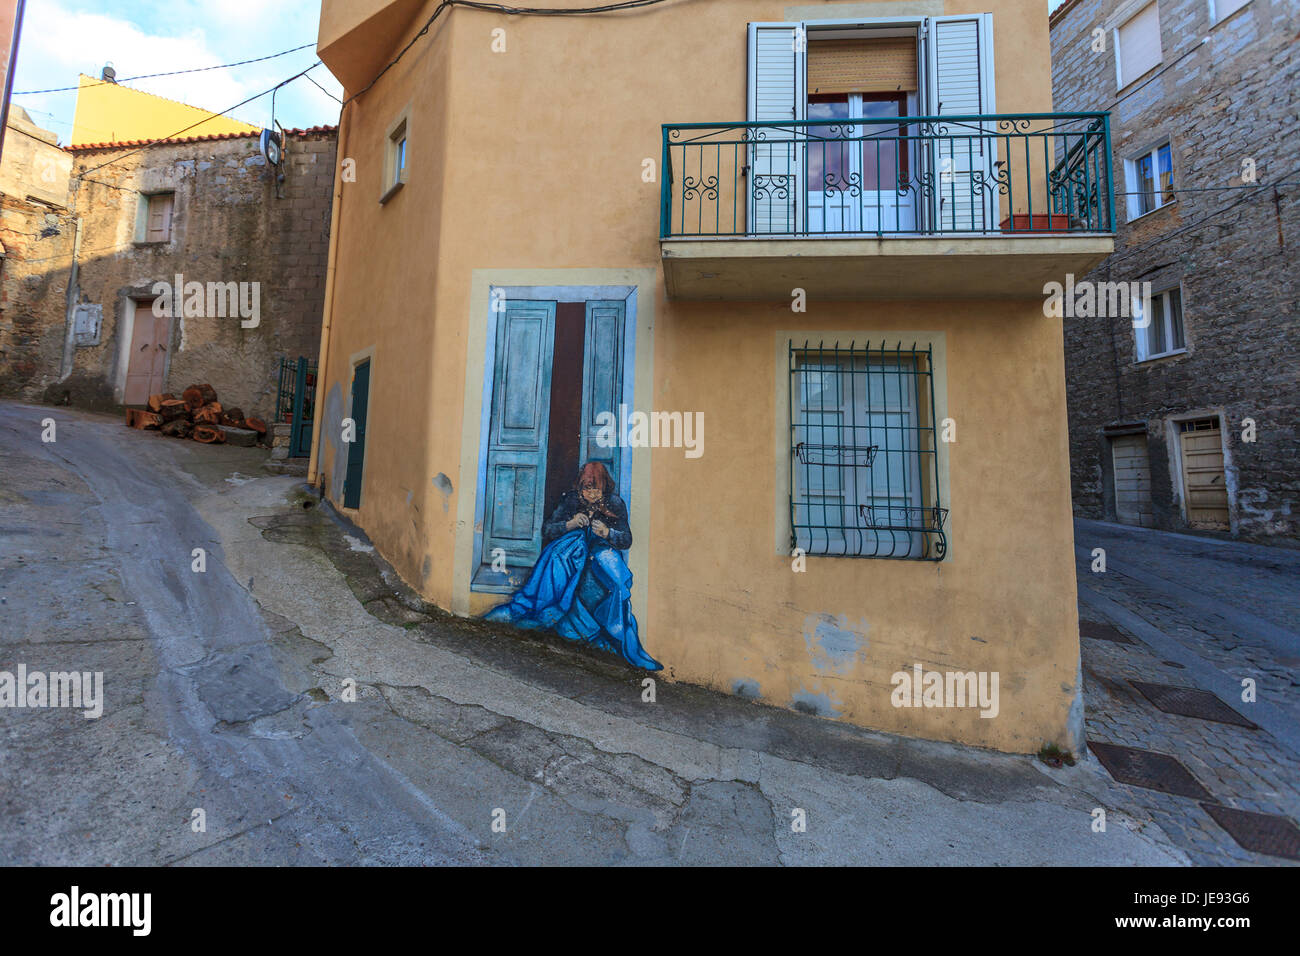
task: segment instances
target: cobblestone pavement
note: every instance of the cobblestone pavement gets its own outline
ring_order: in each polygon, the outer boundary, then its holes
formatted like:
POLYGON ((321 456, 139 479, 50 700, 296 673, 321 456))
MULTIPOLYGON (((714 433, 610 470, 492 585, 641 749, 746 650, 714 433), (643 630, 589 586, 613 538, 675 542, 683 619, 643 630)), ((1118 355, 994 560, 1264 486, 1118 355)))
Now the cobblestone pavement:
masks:
MULTIPOLYGON (((1300 619, 1300 552, 1079 520, 1076 529, 1087 733, 1089 741, 1140 748, 1176 757, 1210 794, 1212 804, 1300 819, 1300 751, 1296 748, 1300 720, 1300 636, 1292 630, 1300 619), (1207 689, 1257 726, 1253 729, 1160 711, 1130 681, 1207 689), (1127 644, 1087 636, 1089 623, 1113 624, 1135 643, 1127 644), (1242 701, 1242 680, 1255 681, 1257 702, 1242 701), (1105 549, 1106 572, 1093 571, 1095 547, 1105 549)), ((1197 865, 1294 865, 1292 860, 1243 849, 1195 799, 1120 783, 1197 865)))

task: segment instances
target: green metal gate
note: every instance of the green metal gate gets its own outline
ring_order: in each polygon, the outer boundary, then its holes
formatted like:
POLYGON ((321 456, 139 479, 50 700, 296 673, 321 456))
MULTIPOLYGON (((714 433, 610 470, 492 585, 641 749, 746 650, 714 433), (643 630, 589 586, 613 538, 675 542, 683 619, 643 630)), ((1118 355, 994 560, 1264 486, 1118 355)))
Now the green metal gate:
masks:
POLYGON ((300 356, 296 360, 282 359, 280 365, 276 421, 292 424, 289 457, 309 457, 311 450, 317 370, 316 366, 309 363, 306 357, 300 356))

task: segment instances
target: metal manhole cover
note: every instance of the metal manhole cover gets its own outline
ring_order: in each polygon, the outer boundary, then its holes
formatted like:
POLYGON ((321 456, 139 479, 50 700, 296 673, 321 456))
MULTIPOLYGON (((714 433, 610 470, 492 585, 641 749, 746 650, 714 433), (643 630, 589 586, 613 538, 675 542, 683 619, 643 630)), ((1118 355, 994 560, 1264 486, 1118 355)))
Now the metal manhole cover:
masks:
POLYGON ((1080 636, 1130 645, 1135 642, 1112 625, 1080 620, 1079 624, 1080 636))
POLYGON ((1129 682, 1158 709, 1166 713, 1235 725, 1254 730, 1260 728, 1210 692, 1194 688, 1130 680, 1129 682))
POLYGON ((1212 800, 1211 795, 1177 759, 1165 754, 1119 745, 1089 741, 1087 745, 1113 778, 1119 782, 1199 800, 1212 800))
POLYGON ((1300 827, 1286 816, 1246 811, 1203 802, 1201 807, 1243 848, 1253 852, 1300 861, 1300 827))

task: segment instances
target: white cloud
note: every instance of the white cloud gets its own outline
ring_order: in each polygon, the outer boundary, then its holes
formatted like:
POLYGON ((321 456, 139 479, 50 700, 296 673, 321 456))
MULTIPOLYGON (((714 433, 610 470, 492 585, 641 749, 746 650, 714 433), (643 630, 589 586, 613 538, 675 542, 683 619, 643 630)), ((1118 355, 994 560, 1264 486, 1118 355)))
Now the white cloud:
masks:
MULTIPOLYGON (((237 4, 206 4, 188 0, 140 0, 124 6, 130 17, 106 14, 98 3, 93 9, 80 9, 84 0, 46 0, 26 7, 14 86, 17 91, 76 85, 78 72, 98 76, 105 63, 111 60, 119 78, 219 65, 275 52, 315 40, 319 0, 242 0, 237 4)), ((309 66, 316 59, 313 48, 248 66, 130 82, 133 87, 214 111, 222 111, 309 66)), ((282 89, 276 97, 277 117, 285 127, 336 123, 339 105, 303 78, 282 89)), ((16 102, 34 112, 37 123, 53 128, 66 141, 75 109, 75 92, 16 97, 16 102)), ((229 114, 254 125, 270 125, 272 98, 268 95, 229 114)), ((322 65, 311 76, 338 96, 340 88, 322 65)))

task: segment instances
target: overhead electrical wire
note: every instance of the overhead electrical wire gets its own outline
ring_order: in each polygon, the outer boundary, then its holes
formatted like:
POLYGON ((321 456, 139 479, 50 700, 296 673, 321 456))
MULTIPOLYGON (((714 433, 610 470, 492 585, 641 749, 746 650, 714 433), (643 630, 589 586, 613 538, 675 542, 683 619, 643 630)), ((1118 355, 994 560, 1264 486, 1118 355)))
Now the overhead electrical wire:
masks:
MULTIPOLYGON (((225 69, 265 61, 317 46, 313 42, 265 56, 231 63, 181 70, 133 76, 110 81, 106 80, 97 81, 97 85, 112 83, 119 85, 139 80, 203 72, 220 69, 225 69)), ((29 95, 79 90, 79 86, 15 92, 12 96, 29 95)))
POLYGON ((242 101, 217 113, 213 113, 190 125, 166 136, 147 142, 132 150, 102 164, 82 171, 77 178, 84 179, 88 174, 120 161, 151 146, 178 138, 182 134, 215 118, 229 113, 286 85, 303 76, 323 63, 319 60, 304 70, 266 90, 253 95, 242 101))

